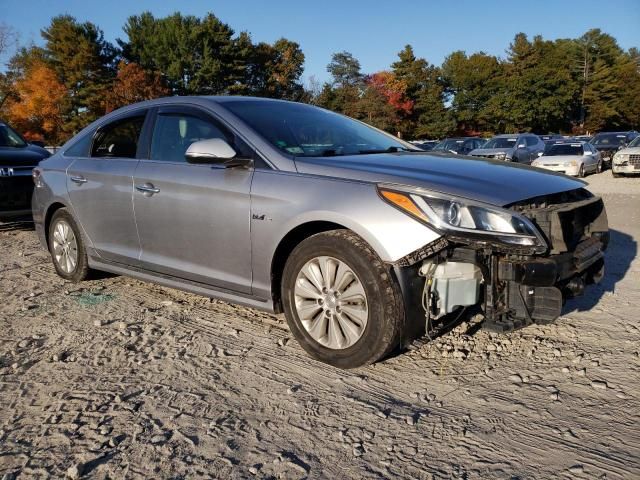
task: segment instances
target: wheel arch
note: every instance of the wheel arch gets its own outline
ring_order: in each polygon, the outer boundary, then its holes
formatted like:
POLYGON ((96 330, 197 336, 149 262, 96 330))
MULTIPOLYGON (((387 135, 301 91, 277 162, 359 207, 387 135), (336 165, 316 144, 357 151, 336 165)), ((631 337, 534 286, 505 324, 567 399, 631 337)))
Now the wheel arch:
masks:
POLYGON ((306 222, 295 227, 286 234, 280 241, 274 253, 271 264, 271 289, 274 306, 276 313, 282 313, 283 309, 282 305, 281 290, 282 276, 286 262, 294 248, 307 238, 316 234, 332 230, 350 230, 345 226, 336 222, 318 220, 306 222))
POLYGON ((55 201, 49 205, 46 211, 44 219, 44 234, 46 242, 47 248, 49 244, 49 229, 52 218, 55 212, 63 208, 69 208, 65 204, 59 201, 55 201))

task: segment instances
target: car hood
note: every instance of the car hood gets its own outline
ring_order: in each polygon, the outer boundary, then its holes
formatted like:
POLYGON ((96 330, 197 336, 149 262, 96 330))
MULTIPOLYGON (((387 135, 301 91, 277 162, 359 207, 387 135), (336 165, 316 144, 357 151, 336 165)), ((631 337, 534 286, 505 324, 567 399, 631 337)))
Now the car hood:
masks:
POLYGON ((618 151, 617 153, 622 154, 640 154, 640 146, 638 147, 627 147, 618 151))
POLYGON ((593 144, 591 145, 599 151, 617 151, 620 147, 621 146, 613 145, 595 145, 593 144))
POLYGON ((10 167, 15 166, 36 166, 42 160, 49 157, 50 153, 46 150, 40 147, 33 145, 29 145, 25 147, 0 147, 0 166, 10 167))
POLYGON ((475 149, 470 152, 470 155, 477 155, 481 156, 490 155, 495 155, 501 153, 503 153, 510 157, 513 154, 514 150, 513 148, 482 148, 478 149, 475 149))
POLYGON ((418 187, 501 206, 539 196, 567 191, 583 187, 586 183, 562 175, 522 165, 493 160, 443 154, 399 152, 394 153, 316 158, 296 157, 296 167, 300 173, 328 176, 368 182, 399 184, 418 187))

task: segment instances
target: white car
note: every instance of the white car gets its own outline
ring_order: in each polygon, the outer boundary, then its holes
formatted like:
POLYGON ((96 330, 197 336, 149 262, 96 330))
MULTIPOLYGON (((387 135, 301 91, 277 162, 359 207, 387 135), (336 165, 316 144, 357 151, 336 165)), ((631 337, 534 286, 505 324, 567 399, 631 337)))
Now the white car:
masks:
POLYGON ((584 177, 588 173, 600 173, 602 170, 602 160, 601 155, 591 144, 584 142, 568 142, 564 141, 548 145, 542 155, 537 159, 532 162, 532 166, 566 174, 572 176, 584 177))
POLYGON ((612 163, 612 173, 614 177, 619 177, 623 174, 640 174, 640 136, 638 136, 626 147, 615 153, 612 163))

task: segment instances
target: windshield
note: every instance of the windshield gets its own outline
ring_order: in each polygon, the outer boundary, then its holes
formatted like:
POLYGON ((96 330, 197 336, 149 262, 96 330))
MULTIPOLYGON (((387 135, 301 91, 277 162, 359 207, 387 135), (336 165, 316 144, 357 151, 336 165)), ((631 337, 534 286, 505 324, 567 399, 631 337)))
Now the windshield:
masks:
POLYGON ((298 103, 254 100, 225 101, 222 105, 242 120, 273 145, 284 152, 292 155, 310 157, 376 153, 388 151, 412 150, 407 144, 377 130, 347 117, 320 108, 298 103))
POLYGON ((633 140, 633 141, 629 143, 628 147, 640 147, 640 135, 633 140))
POLYGON ((575 155, 581 156, 584 154, 582 144, 554 144, 546 147, 544 154, 544 156, 575 155))
POLYGON ((12 129, 6 124, 0 123, 0 147, 24 147, 27 145, 20 135, 12 129))
POLYGON ((514 148, 516 144, 517 137, 494 137, 487 142, 482 148, 484 149, 501 148, 514 148))
POLYGON ((433 149, 435 151, 457 151, 463 147, 464 140, 460 139, 445 139, 437 144, 433 149))
POLYGON ((591 143, 598 146, 619 146, 626 142, 626 134, 612 134, 597 134, 593 139, 591 143))

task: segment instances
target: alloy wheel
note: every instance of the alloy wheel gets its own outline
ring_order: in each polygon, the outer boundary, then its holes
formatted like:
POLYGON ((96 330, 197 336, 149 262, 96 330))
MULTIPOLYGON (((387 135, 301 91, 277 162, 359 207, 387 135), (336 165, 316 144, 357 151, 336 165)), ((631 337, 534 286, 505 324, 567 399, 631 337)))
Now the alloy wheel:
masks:
POLYGON ((303 266, 297 276, 294 289, 295 307, 300 321, 307 332, 315 341, 330 349, 346 349, 355 344, 362 336, 365 330, 369 315, 366 293, 362 282, 351 268, 344 262, 331 256, 320 256, 312 259, 303 266))
POLYGON ((76 237, 70 225, 64 220, 59 220, 55 225, 53 231, 53 253, 55 261, 62 271, 68 274, 73 273, 78 263, 78 246, 76 237))

